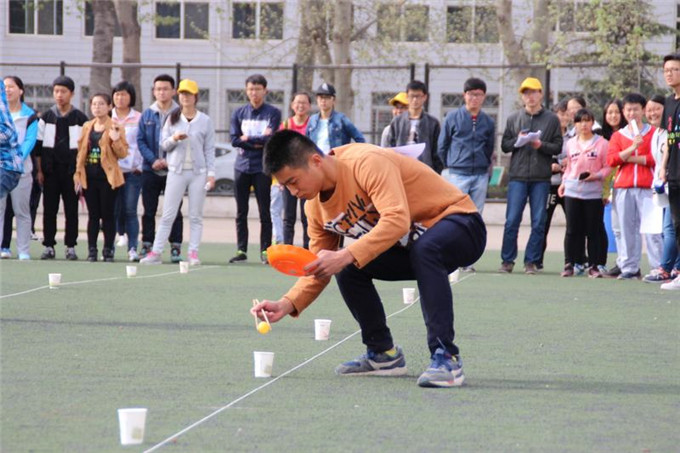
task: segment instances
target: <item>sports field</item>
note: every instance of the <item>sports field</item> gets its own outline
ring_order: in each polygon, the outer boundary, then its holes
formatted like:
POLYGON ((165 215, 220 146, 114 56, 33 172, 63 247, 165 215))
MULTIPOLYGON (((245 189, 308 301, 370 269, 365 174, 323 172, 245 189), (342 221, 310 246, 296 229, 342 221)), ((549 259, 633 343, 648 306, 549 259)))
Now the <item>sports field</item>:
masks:
POLYGON ((404 306, 400 289, 415 282, 378 283, 396 342, 403 347, 410 373, 400 378, 336 377, 334 366, 363 352, 357 326, 341 300, 335 283, 298 319, 283 319, 266 337, 257 333, 248 310, 253 298, 278 298, 294 280, 260 264, 224 265, 235 249, 227 244, 202 247, 203 265, 182 276, 175 265, 141 267, 136 278, 126 279, 125 263, 45 262, 0 261, 1 281, 1 445, 1 452, 104 452, 149 450, 185 452, 422 452, 677 452, 680 446, 680 296, 643 283, 558 277, 562 254, 550 253, 545 267, 554 270, 534 276, 496 274, 499 252, 489 251, 477 266, 477 274, 466 274, 453 286, 458 341, 465 365, 466 386, 453 389, 421 389, 415 380, 429 363, 419 305, 404 306), (137 447, 119 446, 117 408, 148 407, 145 443, 137 447), (274 375, 271 379, 254 378, 252 352, 275 351, 274 375), (313 340, 313 319, 319 317, 333 319, 330 342, 313 340), (55 291, 47 288, 47 273, 61 271, 64 285, 55 291))

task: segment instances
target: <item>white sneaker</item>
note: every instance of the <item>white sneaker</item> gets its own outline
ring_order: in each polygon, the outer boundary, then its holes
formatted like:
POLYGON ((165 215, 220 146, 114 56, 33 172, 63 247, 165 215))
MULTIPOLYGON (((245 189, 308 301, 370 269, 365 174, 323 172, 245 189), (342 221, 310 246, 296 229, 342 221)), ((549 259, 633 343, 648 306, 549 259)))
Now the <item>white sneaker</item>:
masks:
POLYGON ((138 254, 135 249, 131 248, 128 252, 128 257, 130 262, 138 262, 140 259, 138 254))
POLYGON ((680 290, 680 275, 670 282, 662 284, 660 288, 664 290, 680 290))
POLYGON ((151 251, 145 256, 147 257, 140 259, 140 264, 153 265, 162 264, 162 262, 161 255, 152 251, 151 251))
POLYGON ((117 246, 115 247, 127 247, 128 242, 127 237, 127 236, 123 234, 124 235, 119 235, 115 245, 117 246))

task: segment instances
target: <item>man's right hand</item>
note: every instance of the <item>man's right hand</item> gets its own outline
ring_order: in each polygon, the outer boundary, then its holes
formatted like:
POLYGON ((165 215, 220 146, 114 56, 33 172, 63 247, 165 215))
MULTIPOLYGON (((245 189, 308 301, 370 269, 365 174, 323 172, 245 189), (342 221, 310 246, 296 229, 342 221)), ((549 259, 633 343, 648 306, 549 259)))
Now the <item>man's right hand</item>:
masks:
POLYGON ((44 174, 42 171, 38 171, 36 176, 38 184, 41 186, 43 186, 44 182, 44 174))
POLYGON ((287 315, 294 313, 295 309, 291 301, 286 298, 282 298, 277 301, 264 300, 252 307, 250 311, 251 315, 255 316, 264 321, 264 317, 262 315, 262 310, 264 310, 269 321, 273 323, 278 321, 287 315))
POLYGON ((158 171, 167 168, 167 164, 165 160, 166 159, 158 159, 154 161, 152 165, 152 169, 158 171))

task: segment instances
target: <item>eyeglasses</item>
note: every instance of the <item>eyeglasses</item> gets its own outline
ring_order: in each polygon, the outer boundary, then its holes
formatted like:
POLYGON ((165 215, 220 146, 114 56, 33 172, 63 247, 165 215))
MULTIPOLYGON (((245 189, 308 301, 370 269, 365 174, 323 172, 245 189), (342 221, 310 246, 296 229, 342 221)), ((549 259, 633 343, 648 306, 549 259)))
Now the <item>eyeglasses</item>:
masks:
POLYGON ((673 68, 665 68, 663 71, 664 74, 671 74, 675 73, 680 72, 680 68, 676 67, 671 67, 673 68))
POLYGON ((480 93, 466 92, 465 95, 466 95, 473 98, 480 98, 485 96, 485 93, 480 93))

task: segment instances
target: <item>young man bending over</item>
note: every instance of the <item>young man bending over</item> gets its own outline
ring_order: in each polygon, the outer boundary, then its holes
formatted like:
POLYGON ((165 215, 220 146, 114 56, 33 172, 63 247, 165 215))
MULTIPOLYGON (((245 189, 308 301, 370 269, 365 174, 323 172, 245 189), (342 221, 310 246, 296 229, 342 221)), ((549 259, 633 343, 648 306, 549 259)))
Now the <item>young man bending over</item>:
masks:
POLYGON ((290 291, 277 301, 263 301, 251 310, 260 317, 263 309, 273 323, 288 315, 297 316, 318 297, 334 274, 345 303, 359 324, 367 353, 335 368, 338 375, 405 375, 406 366, 402 349, 394 344, 381 301, 372 280, 417 280, 432 364, 418 379, 418 385, 425 387, 449 387, 462 385, 464 378, 458 347, 454 343, 454 319, 452 297, 447 275, 459 267, 472 264, 482 255, 486 242, 486 228, 470 197, 447 182, 424 163, 372 145, 352 144, 332 149, 330 155, 324 155, 310 139, 292 131, 282 131, 275 134, 264 148, 265 171, 273 175, 297 197, 305 199, 311 250, 319 257, 305 268, 307 276, 300 278, 290 291), (349 247, 338 249, 342 235, 356 240, 349 247))

